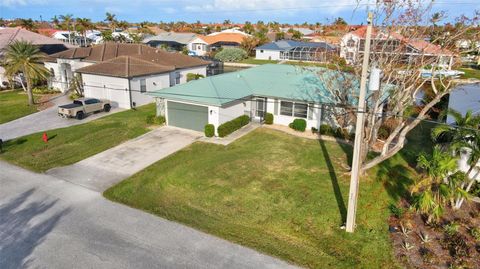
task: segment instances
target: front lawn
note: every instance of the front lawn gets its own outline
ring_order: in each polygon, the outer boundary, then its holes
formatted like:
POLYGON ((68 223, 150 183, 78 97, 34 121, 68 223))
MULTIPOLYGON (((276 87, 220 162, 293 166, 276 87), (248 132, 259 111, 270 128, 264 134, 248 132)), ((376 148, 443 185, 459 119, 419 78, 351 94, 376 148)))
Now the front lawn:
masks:
POLYGON ((141 135, 149 131, 148 127, 145 120, 147 116, 155 114, 155 107, 153 103, 145 106, 140 107, 136 110, 129 110, 113 114, 84 124, 47 131, 47 135, 51 138, 47 144, 42 141, 42 133, 38 133, 7 141, 4 146, 4 153, 0 153, 0 158, 15 164, 34 171, 42 172, 54 167, 69 165, 106 150, 123 142, 141 135))
POLYGON ((37 112, 36 106, 29 106, 27 96, 23 91, 19 91, 15 90, 16 91, 6 91, 0 92, 0 124, 8 122, 27 115, 37 112))
POLYGON ((252 64, 258 65, 267 64, 275 64, 279 62, 278 60, 270 60, 256 59, 252 57, 250 57, 240 61, 239 63, 252 64))
MULTIPOLYGON (((261 128, 225 147, 199 142, 158 162, 108 190, 104 194, 107 198, 193 227, 299 265, 314 268, 396 268, 389 237, 387 220, 389 215, 388 206, 391 202, 396 202, 405 191, 410 181, 412 170, 407 164, 418 152, 417 147, 407 150, 391 159, 379 168, 369 172, 370 176, 361 181, 357 220, 357 231, 352 235, 339 228, 345 219, 349 184, 350 178, 345 167, 352 148, 340 144, 299 138, 273 130, 261 128)), ((416 135, 423 134, 426 130, 419 130, 416 135)))
POLYGON ((460 71, 466 72, 465 73, 462 77, 463 78, 473 78, 480 79, 480 70, 471 68, 459 68, 459 72, 460 71))

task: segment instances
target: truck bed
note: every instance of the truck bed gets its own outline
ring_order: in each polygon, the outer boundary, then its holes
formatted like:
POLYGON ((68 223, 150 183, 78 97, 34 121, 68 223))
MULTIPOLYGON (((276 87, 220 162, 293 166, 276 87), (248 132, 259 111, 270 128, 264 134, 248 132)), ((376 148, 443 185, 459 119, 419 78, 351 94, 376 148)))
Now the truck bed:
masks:
POLYGON ((72 103, 70 104, 68 104, 64 105, 58 107, 60 108, 69 109, 77 107, 81 107, 83 105, 72 103))

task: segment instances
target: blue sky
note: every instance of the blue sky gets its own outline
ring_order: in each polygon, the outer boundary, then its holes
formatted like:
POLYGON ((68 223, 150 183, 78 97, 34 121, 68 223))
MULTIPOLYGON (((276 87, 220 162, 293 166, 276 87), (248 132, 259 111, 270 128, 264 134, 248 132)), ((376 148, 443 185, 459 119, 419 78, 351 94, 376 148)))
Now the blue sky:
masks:
MULTIPOLYGON (((41 15, 44 20, 60 14, 72 14, 76 17, 86 17, 96 21, 103 20, 106 12, 111 12, 117 15, 118 19, 133 22, 138 22, 147 20, 155 22, 164 21, 181 21, 194 22, 198 20, 205 22, 221 22, 226 19, 236 22, 243 22, 247 20, 254 22, 259 20, 268 21, 276 21, 284 23, 301 23, 306 21, 312 23, 317 22, 326 23, 333 20, 333 18, 340 16, 352 24, 359 24, 364 22, 365 12, 365 5, 354 11, 356 0, 221 0, 76 0, 0 0, 0 18, 33 18, 38 20, 41 15)), ((436 0, 435 10, 445 10, 450 19, 462 14, 471 15, 473 9, 480 9, 480 0, 436 0)), ((374 4, 375 0, 369 1, 374 4)))

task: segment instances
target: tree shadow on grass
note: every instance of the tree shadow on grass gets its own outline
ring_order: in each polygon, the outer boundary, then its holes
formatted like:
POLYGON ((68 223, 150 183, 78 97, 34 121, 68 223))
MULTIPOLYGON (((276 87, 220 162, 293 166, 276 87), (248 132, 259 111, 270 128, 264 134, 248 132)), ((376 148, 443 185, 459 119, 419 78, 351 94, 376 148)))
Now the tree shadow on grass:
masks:
POLYGON ((57 224, 62 217, 70 212, 69 208, 51 214, 48 212, 57 202, 57 200, 37 202, 39 201, 28 201, 35 191, 35 189, 30 189, 4 204, 0 205, 0 268, 6 269, 9 268, 28 268, 35 258, 30 257, 36 247, 40 245, 57 224))
POLYGON ((409 190, 410 186, 414 183, 414 176, 413 171, 404 165, 396 163, 392 159, 388 159, 378 165, 376 177, 377 179, 382 181, 385 188, 390 197, 396 201, 399 201, 402 197, 405 198, 409 196, 409 190))
POLYGON ((337 176, 336 172, 326 146, 324 141, 320 139, 319 142, 329 173, 332 184, 333 190, 338 207, 342 223, 341 224, 345 223, 346 219, 347 211, 345 203, 342 195, 337 176))

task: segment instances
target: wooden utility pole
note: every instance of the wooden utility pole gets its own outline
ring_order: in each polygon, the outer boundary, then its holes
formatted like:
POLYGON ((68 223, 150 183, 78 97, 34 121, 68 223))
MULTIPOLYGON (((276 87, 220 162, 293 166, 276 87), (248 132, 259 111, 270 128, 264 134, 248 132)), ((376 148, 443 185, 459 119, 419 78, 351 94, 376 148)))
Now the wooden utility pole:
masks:
POLYGON ((359 176, 361 156, 361 151, 364 129, 364 125, 366 110, 366 86, 369 63, 371 39, 373 15, 370 11, 368 14, 368 23, 365 40, 365 47, 364 51, 360 86, 360 90, 358 104, 356 125, 353 155, 351 176, 349 196, 346 226, 346 231, 351 233, 354 232, 359 186, 359 176))

